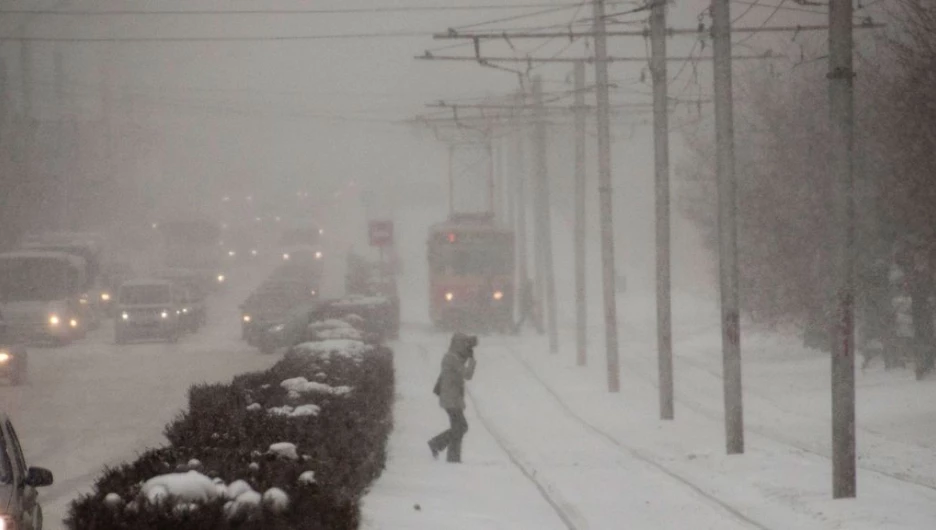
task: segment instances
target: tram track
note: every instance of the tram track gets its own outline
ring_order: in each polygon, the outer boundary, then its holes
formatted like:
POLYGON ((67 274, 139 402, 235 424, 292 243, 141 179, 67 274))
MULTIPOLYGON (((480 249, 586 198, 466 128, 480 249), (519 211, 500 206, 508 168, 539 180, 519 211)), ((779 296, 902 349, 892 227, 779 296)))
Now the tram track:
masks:
POLYGON ((539 375, 518 353, 513 347, 502 345, 506 349, 512 352, 510 357, 520 364, 524 369, 552 398, 557 406, 564 414, 593 435, 603 440, 608 444, 630 457, 640 461, 656 470, 681 486, 688 489, 698 498, 707 504, 720 511, 726 516, 750 528, 762 530, 771 530, 771 528, 752 518, 722 499, 708 492, 693 482, 685 478, 639 449, 625 443, 576 413, 557 392, 544 381, 539 375))

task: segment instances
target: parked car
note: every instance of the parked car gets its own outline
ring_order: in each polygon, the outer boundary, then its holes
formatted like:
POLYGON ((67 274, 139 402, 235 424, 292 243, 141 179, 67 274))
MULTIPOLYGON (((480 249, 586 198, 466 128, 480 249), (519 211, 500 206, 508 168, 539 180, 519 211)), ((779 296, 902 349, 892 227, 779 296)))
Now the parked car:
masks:
POLYGON ((0 528, 7 530, 41 530, 43 523, 42 511, 38 499, 37 488, 53 484, 53 475, 49 470, 37 467, 27 467, 23 453, 11 421, 4 413, 0 412, 0 528))
POLYGON ((176 342, 182 333, 180 293, 172 281, 159 279, 140 279, 124 283, 118 292, 117 309, 118 316, 115 320, 115 342, 119 345, 138 338, 157 338, 170 342, 176 342))
POLYGON ((27 352, 25 347, 21 344, 14 344, 7 331, 7 326, 0 315, 0 379, 7 379, 12 385, 18 385, 26 381, 27 374, 27 352))
POLYGON ((315 300, 318 294, 305 283, 301 282, 283 281, 285 282, 268 282, 264 284, 247 299, 241 307, 242 315, 242 338, 252 345, 256 346, 258 335, 270 326, 278 323, 295 308, 315 300))

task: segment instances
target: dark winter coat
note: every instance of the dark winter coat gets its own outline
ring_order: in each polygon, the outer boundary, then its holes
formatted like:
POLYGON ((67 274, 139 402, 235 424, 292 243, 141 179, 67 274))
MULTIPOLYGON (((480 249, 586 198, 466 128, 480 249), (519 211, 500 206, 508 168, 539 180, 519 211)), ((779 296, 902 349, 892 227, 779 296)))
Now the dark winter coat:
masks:
POLYGON ((473 377, 476 363, 473 357, 471 337, 461 333, 455 333, 452 338, 451 344, 449 349, 442 359, 440 376, 438 381, 439 387, 439 403, 442 408, 463 410, 465 406, 464 394, 465 390, 465 382, 473 377))

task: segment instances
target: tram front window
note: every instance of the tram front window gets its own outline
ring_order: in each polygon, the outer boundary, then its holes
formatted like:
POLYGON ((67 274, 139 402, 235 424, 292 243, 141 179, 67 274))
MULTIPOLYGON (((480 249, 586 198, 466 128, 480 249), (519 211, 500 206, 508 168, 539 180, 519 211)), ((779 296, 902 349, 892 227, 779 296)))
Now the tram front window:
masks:
POLYGON ((510 274, 511 270, 509 249, 471 248, 446 248, 441 250, 433 261, 433 271, 437 274, 445 274, 462 276, 501 274, 510 274))

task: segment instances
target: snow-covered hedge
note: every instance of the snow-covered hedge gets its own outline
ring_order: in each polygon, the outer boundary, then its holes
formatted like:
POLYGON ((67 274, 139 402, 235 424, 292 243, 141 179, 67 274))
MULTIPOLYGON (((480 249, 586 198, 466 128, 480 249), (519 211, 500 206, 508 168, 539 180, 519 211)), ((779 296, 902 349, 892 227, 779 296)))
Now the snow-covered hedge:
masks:
POLYGON ((392 425, 391 410, 394 388, 392 353, 387 347, 344 338, 299 344, 270 370, 241 375, 228 385, 199 385, 190 389, 188 410, 165 428, 171 446, 147 452, 134 462, 106 471, 96 483, 94 493, 73 501, 67 523, 70 528, 287 529, 351 529, 359 526, 358 502, 367 487, 382 471, 386 456, 386 442, 392 425))

